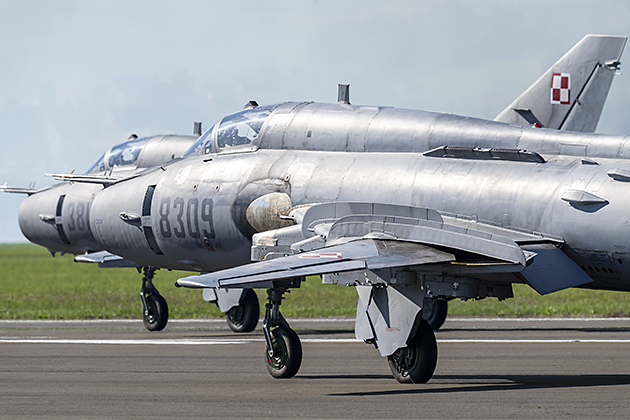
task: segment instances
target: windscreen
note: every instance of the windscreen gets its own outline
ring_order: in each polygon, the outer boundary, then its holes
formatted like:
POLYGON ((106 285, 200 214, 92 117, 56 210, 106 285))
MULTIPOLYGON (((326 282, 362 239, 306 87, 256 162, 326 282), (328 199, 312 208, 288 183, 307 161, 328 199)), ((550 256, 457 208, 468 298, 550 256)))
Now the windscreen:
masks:
POLYGON ((230 115, 223 118, 218 128, 217 135, 217 143, 219 148, 224 148, 250 144, 255 141, 266 119, 278 105, 273 105, 261 106, 251 109, 247 109, 230 115))
POLYGON ((86 172, 85 174, 97 173, 106 171, 105 170, 105 154, 103 154, 86 172))
POLYGON ((135 164, 142 149, 148 140, 148 138, 143 138, 139 139, 134 139, 119 145, 115 146, 110 150, 109 159, 109 168, 113 168, 119 166, 126 166, 135 164))
POLYGON ((261 129, 267 118, 279 104, 274 104, 243 110, 225 117, 219 123, 214 125, 209 129, 184 153, 183 157, 206 155, 213 152, 213 141, 216 135, 217 140, 217 144, 220 149, 226 149, 232 147, 251 144, 256 140, 261 129))
POLYGON ((187 150, 183 155, 183 157, 194 156, 199 156, 208 154, 212 152, 212 134, 215 128, 215 124, 198 138, 196 142, 190 146, 187 150))

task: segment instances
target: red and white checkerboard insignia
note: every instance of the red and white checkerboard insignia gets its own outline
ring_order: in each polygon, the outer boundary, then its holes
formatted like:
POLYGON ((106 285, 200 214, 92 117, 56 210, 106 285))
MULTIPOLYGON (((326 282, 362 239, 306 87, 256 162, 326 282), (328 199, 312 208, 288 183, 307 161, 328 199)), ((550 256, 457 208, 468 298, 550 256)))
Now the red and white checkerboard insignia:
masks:
POLYGON ((570 74, 566 73, 552 73, 551 90, 551 104, 570 104, 570 74))

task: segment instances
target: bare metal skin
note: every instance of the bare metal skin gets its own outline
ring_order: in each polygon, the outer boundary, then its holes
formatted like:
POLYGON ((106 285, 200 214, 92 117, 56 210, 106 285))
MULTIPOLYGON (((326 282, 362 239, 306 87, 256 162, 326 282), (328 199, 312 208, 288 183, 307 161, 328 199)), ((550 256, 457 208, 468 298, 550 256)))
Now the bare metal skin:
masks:
POLYGON ((266 288, 269 296, 263 326, 267 347, 266 367, 275 378, 290 378, 298 372, 302 356, 300 340, 279 312, 284 293, 299 286, 306 276, 319 275, 326 284, 355 286, 359 295, 355 331, 357 338, 375 345, 388 361, 394 377, 402 383, 430 381, 438 358, 434 334, 422 314, 426 299, 436 302, 452 299, 511 298, 513 283, 527 283, 543 295, 572 286, 630 291, 628 196, 630 137, 593 134, 626 38, 588 35, 493 121, 432 112, 350 104, 348 85, 341 85, 337 104, 294 102, 263 106, 251 103, 242 111, 226 116, 201 136, 180 159, 157 166, 137 175, 111 182, 104 177, 78 182, 102 182, 105 188, 94 195, 89 215, 89 229, 99 247, 142 266, 197 271, 205 274, 180 279, 175 285, 213 291, 214 295, 237 288, 266 288))

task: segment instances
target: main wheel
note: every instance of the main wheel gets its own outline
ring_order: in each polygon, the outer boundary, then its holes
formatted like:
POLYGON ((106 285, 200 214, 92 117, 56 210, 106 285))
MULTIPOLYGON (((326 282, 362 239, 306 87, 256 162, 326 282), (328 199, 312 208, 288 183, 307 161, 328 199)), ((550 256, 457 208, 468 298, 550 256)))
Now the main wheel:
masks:
POLYGON ((143 309, 142 317, 145 327, 150 331, 160 331, 165 328, 168 320, 168 306, 166 300, 160 295, 151 294, 145 297, 147 308, 147 314, 143 309))
POLYGON ((426 297, 428 298, 424 298, 423 305, 422 317, 427 321, 434 331, 439 330, 444 323, 447 316, 448 310, 448 305, 447 301, 426 297))
POLYGON ((266 367, 270 374, 275 378, 290 378, 296 375, 300 367, 302 358, 302 348, 300 340, 296 333, 292 329, 281 326, 271 331, 272 336, 273 356, 269 356, 268 348, 266 347, 265 355, 266 367))
POLYGON ((256 328, 259 318, 260 311, 258 298, 252 289, 246 289, 242 296, 238 306, 232 308, 226 312, 226 318, 229 328, 234 332, 251 332, 256 328))
POLYGON ((437 346, 434 333, 431 327, 425 319, 421 319, 421 323, 415 336, 409 340, 407 347, 398 349, 395 353, 388 357, 388 363, 391 371, 395 379, 401 383, 425 383, 429 381, 435 370, 437 362, 437 346))

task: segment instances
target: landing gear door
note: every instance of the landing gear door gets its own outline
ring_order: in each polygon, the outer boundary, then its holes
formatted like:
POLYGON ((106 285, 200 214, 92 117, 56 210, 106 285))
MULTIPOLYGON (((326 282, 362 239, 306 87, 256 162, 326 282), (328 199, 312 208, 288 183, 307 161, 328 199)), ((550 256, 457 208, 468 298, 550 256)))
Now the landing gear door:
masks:
POLYGON ((358 339, 370 339, 371 334, 367 331, 368 325, 372 330, 373 336, 382 356, 388 356, 392 354, 398 349, 406 346, 408 338, 413 332, 416 320, 422 309, 425 291, 417 287, 402 285, 390 285, 386 287, 374 287, 356 286, 359 294, 359 303, 357 309, 357 319, 355 327, 355 333, 358 339), (372 289, 367 308, 364 312, 360 314, 364 307, 369 287, 372 289))
POLYGON ((243 293, 244 289, 220 289, 205 288, 203 291, 203 300, 211 302, 215 302, 219 308, 224 313, 228 311, 232 308, 238 305, 243 293))

